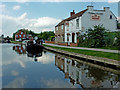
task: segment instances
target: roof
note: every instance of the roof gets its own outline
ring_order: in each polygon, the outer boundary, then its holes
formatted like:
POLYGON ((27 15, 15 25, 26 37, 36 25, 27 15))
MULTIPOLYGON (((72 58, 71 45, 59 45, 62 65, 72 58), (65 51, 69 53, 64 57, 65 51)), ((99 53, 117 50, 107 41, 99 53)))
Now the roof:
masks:
POLYGON ((63 25, 66 20, 65 18, 64 20, 63 20, 54 27, 56 27, 62 25, 63 25))
POLYGON ((79 17, 83 15, 84 13, 85 12, 89 9, 86 9, 82 11, 77 13, 70 17, 61 21, 60 23, 55 26, 56 27, 64 24, 65 21, 69 21, 76 18, 77 17, 79 17))
POLYGON ((86 9, 82 11, 77 13, 72 16, 68 18, 67 17, 67 21, 69 21, 76 18, 77 17, 79 17, 83 15, 88 9, 86 9))

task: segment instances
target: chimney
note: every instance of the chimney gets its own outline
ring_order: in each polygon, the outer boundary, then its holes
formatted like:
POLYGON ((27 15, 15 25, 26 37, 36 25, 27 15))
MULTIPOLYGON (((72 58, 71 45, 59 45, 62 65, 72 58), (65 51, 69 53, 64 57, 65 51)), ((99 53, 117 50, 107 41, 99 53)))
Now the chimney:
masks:
POLYGON ((73 9, 73 12, 70 12, 70 16, 73 16, 75 13, 73 9))
POLYGON ((110 7, 104 7, 104 11, 109 11, 110 7))
POLYGON ((93 6, 87 6, 87 9, 91 11, 93 11, 93 6))

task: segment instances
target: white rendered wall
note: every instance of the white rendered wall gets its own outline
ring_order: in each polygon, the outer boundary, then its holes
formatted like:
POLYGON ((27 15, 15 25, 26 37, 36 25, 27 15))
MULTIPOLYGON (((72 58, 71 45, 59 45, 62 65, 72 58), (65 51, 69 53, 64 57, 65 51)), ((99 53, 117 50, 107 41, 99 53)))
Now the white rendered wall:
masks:
POLYGON ((106 28, 105 29, 112 31, 116 31, 117 29, 117 23, 116 18, 113 13, 112 14, 110 10, 104 11, 91 11, 94 13, 103 13, 103 15, 97 14, 100 16, 100 20, 92 20, 91 18, 91 14, 87 13, 90 12, 89 10, 87 11, 83 14, 81 21, 82 21, 81 27, 84 27, 84 30, 91 28, 93 28, 95 24, 96 25, 104 25, 102 26, 106 28), (112 15, 112 19, 110 19, 110 15, 112 15))
MULTIPOLYGON (((69 33, 70 33, 69 40, 69 42, 72 42, 72 33, 75 33, 74 40, 75 43, 77 43, 77 37, 76 32, 80 32, 81 30, 81 17, 78 17, 69 21, 69 31, 66 32, 69 33), (76 28, 76 19, 79 19, 79 28, 76 28)), ((66 38, 66 40, 67 40, 67 39, 66 38)))

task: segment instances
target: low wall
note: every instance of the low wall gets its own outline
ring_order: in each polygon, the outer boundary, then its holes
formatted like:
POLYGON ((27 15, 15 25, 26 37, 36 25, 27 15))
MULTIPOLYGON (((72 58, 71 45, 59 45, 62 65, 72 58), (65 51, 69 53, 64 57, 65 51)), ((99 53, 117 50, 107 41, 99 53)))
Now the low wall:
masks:
POLYGON ((54 52, 68 56, 76 58, 82 60, 89 61, 98 62, 110 65, 117 66, 115 67, 120 68, 120 61, 110 59, 106 58, 104 58, 93 56, 85 55, 77 53, 70 52, 62 50, 50 48, 51 47, 43 47, 46 49, 54 52))
POLYGON ((77 43, 70 43, 70 46, 77 47, 77 43))
POLYGON ((65 43, 56 43, 59 45, 67 46, 69 44, 65 43))
POLYGON ((55 41, 45 41, 45 43, 48 43, 55 44, 55 41))
POLYGON ((64 43, 60 42, 55 44, 66 46, 69 46, 77 47, 77 43, 70 43, 70 45, 67 44, 69 43, 65 42, 62 42, 64 43))

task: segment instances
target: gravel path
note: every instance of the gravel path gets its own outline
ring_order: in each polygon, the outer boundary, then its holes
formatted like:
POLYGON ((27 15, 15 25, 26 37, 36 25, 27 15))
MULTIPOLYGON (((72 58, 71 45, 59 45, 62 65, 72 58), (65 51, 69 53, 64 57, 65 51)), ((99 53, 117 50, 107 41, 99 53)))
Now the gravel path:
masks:
POLYGON ((116 53, 120 53, 120 50, 115 50, 103 49, 91 48, 79 47, 75 47, 65 46, 54 44, 43 43, 46 45, 54 46, 59 47, 71 48, 76 49, 88 50, 99 51, 105 52, 116 53))

